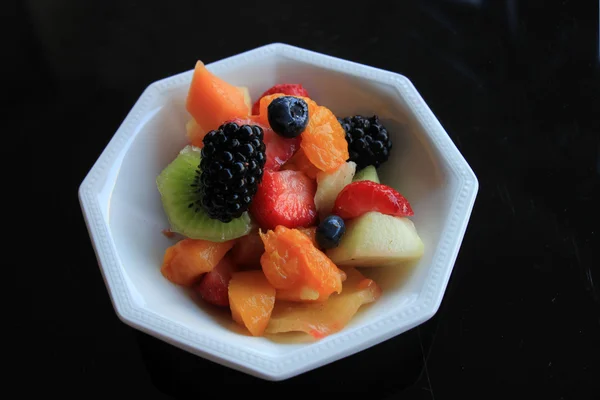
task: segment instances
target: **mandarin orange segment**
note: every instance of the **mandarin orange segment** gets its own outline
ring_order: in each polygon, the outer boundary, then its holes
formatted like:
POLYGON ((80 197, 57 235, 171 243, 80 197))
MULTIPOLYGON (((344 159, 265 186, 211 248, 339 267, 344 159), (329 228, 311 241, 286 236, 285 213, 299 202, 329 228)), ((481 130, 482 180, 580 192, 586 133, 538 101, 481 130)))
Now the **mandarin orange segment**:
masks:
MULTIPOLYGON (((326 301, 329 297, 329 295, 321 295, 318 291, 314 289, 309 286, 303 285, 304 286, 299 286, 288 289, 281 289, 277 290, 276 296, 276 300, 292 302, 305 302, 309 303, 326 301)), ((347 278, 347 274, 343 270, 339 270, 340 276, 341 281, 344 282, 347 278)))
POLYGON ((312 164, 322 171, 330 171, 335 169, 348 160, 349 157, 348 146, 345 136, 345 131, 333 113, 328 108, 321 106, 309 108, 309 122, 307 128, 302 134, 301 148, 312 164))
POLYGON ((328 295, 334 292, 340 293, 342 289, 342 274, 335 264, 321 251, 312 244, 303 255, 306 259, 306 266, 305 281, 307 286, 318 291, 322 295, 328 295))
POLYGON ((261 260, 262 268, 268 280, 278 290, 294 290, 298 293, 311 290, 317 292, 320 298, 326 299, 331 293, 336 292, 340 293, 342 289, 342 280, 343 274, 331 260, 315 246, 309 237, 298 229, 289 229, 280 225, 274 231, 270 230, 265 234, 260 233, 266 248, 261 260))
POLYGON ((272 285, 278 289, 284 289, 293 288, 301 279, 302 272, 299 258, 293 255, 302 252, 303 247, 307 247, 307 241, 310 245, 310 239, 301 233, 298 242, 294 242, 296 235, 292 232, 296 230, 288 229, 280 225, 274 230, 270 230, 265 234, 259 232, 261 238, 265 247, 265 251, 261 257, 261 265, 266 277, 272 285))
POLYGON ((260 99, 259 106, 259 111, 258 115, 253 115, 251 118, 255 119, 257 122, 269 125, 268 120, 268 107, 271 102, 276 98, 284 96, 284 94, 279 93, 273 94, 265 96, 260 99))
POLYGON ((320 295, 319 292, 307 286, 301 286, 288 289, 280 289, 276 291, 276 301, 302 302, 322 302, 328 299, 320 295))
POLYGON ((229 302, 232 315, 234 321, 248 329, 253 336, 261 336, 267 325, 274 306, 276 290, 269 284, 262 271, 258 270, 233 273, 229 283, 228 292, 229 302))
POLYGON ((234 241, 230 241, 219 243, 204 240, 184 239, 166 249, 161 268, 162 275, 170 281, 178 285, 189 286, 196 282, 201 275, 212 270, 218 264, 228 251, 232 248, 234 241))
POLYGON ((312 227, 301 228, 297 228, 300 232, 304 233, 311 241, 314 246, 318 248, 318 245, 316 241, 316 231, 317 227, 316 226, 312 226, 312 227))

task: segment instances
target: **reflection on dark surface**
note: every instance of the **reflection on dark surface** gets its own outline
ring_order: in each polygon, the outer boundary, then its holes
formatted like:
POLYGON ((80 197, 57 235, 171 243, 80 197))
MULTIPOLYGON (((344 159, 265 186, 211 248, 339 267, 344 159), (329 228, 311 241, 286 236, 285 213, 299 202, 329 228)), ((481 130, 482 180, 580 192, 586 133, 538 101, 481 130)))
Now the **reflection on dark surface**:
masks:
MULTIPOLYGON (((40 376, 49 393, 80 393, 81 387, 104 393, 125 392, 152 398, 164 394, 183 397, 203 395, 208 381, 218 389, 233 383, 257 383, 268 394, 294 383, 304 385, 293 392, 309 392, 315 382, 324 392, 369 392, 370 398, 482 398, 514 397, 598 399, 600 312, 598 219, 593 216, 599 203, 600 176, 598 46, 598 3, 593 1, 465 1, 378 2, 366 11, 362 8, 321 5, 322 9, 285 2, 263 1, 259 6, 248 3, 235 9, 227 2, 215 2, 209 12, 202 2, 117 1, 29 0, 5 6, 16 23, 8 45, 7 96, 13 100, 4 132, 16 132, 36 154, 33 159, 50 160, 56 179, 41 179, 34 187, 33 198, 42 199, 52 212, 44 220, 45 226, 62 227, 72 222, 60 243, 47 245, 51 254, 68 243, 77 257, 60 268, 41 268, 29 291, 43 310, 35 313, 35 323, 50 332, 54 346, 45 347, 31 373, 40 376), (97 267, 76 199, 75 190, 143 89, 153 81, 191 68, 197 58, 208 63, 276 40, 404 74, 411 79, 478 176, 481 190, 439 314, 426 324, 364 352, 283 383, 269 384, 192 356, 127 327, 116 318, 97 267), (69 377, 72 384, 53 378, 53 373, 69 377)), ((37 163, 28 166, 37 173, 37 163)))
POLYGON ((150 378, 159 390, 182 398, 191 394, 202 395, 204 388, 198 386, 198 377, 210 382, 235 385, 252 384, 259 393, 266 398, 274 398, 284 393, 292 393, 299 397, 315 395, 315 387, 319 388, 319 393, 344 393, 367 392, 374 398, 385 398, 414 383, 421 374, 425 357, 423 352, 430 347, 432 338, 431 329, 426 325, 419 330, 415 329, 372 348, 320 368, 281 382, 269 382, 232 370, 183 352, 175 352, 171 346, 156 340, 142 333, 136 334, 150 378))

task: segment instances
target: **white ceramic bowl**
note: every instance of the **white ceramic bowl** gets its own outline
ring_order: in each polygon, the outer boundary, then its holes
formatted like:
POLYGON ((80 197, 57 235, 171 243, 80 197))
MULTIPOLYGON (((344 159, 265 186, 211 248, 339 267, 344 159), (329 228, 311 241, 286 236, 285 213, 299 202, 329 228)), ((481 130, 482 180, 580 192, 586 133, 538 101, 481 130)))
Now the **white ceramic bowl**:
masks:
POLYGON ((79 198, 96 255, 115 310, 121 320, 131 326, 202 357, 264 379, 283 380, 368 348, 423 323, 435 314, 440 304, 466 228, 478 189, 476 176, 410 81, 404 76, 282 44, 271 44, 207 65, 208 69, 232 84, 248 86, 253 100, 275 83, 301 83, 318 103, 326 106, 339 116, 359 114, 378 114, 391 133, 394 146, 390 160, 380 168, 382 182, 394 187, 408 198, 415 212, 413 220, 426 247, 424 257, 411 269, 375 269, 368 271, 383 289, 383 295, 376 303, 364 307, 343 331, 315 342, 277 341, 262 337, 252 337, 242 333, 225 313, 220 314, 211 307, 198 302, 186 291, 168 282, 159 272, 164 250, 173 243, 160 232, 168 226, 156 186, 156 177, 186 143, 185 124, 190 118, 184 106, 192 70, 153 83, 145 90, 80 186, 79 198))

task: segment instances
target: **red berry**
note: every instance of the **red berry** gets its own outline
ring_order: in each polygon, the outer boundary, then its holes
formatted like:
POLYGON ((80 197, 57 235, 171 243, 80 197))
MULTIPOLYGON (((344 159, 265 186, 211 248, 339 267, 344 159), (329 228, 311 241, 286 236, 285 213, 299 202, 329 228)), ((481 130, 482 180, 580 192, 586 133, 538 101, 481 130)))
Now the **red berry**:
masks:
POLYGON ((282 93, 286 95, 293 96, 309 97, 308 93, 304 87, 300 84, 279 84, 272 87, 263 93, 260 97, 254 104, 252 108, 252 114, 256 116, 259 112, 260 99, 265 96, 277 93, 282 93))
POLYGON ((230 259, 226 256, 209 272, 206 273, 201 279, 199 283, 193 286, 193 290, 199 294, 206 302, 219 306, 229 306, 228 287, 232 274, 237 269, 230 259))
POLYGON ((315 181, 299 171, 286 170, 284 171, 265 171, 260 185, 250 207, 250 212, 253 217, 263 229, 275 229, 279 224, 289 228, 306 227, 316 224, 317 214, 314 198, 317 186, 315 181))
POLYGON ((260 126, 263 130, 264 135, 263 139, 266 149, 265 151, 266 159, 264 170, 269 170, 278 171, 285 162, 291 158, 300 147, 300 137, 288 139, 276 134, 271 128, 259 123, 252 119, 247 118, 245 119, 236 118, 231 121, 243 126, 244 124, 260 126))
POLYGON ((407 199, 391 187, 373 182, 364 180, 366 181, 359 181, 348 184, 338 195, 335 202, 333 213, 344 219, 348 219, 355 218, 367 212, 374 211, 389 215, 401 217, 412 216, 414 213, 407 199))
POLYGON ((278 171, 284 163, 292 157, 296 151, 296 150, 300 148, 300 136, 293 138, 285 138, 276 134, 271 128, 264 130, 264 141, 266 148, 266 162, 264 168, 266 170, 278 171))
POLYGON ((258 233, 251 233, 237 239, 236 242, 230 252, 231 259, 238 267, 246 269, 260 269, 261 265, 260 261, 261 257, 265 251, 264 245, 258 233))

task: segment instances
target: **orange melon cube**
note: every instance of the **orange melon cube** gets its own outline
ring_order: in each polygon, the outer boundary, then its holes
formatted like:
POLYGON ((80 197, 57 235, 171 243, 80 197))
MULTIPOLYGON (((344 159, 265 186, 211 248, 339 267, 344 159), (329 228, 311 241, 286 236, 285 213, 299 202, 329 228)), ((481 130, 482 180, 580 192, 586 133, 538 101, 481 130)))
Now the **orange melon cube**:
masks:
POLYGON ((250 113, 248 93, 242 88, 230 84, 210 72, 200 60, 196 64, 186 100, 186 108, 193 118, 195 123, 188 124, 187 131, 193 145, 201 148, 204 134, 218 127, 225 122, 237 118, 247 117, 250 113))
POLYGON ((269 321, 271 313, 274 307, 276 291, 268 282, 262 271, 259 270, 235 272, 229 283, 228 291, 230 308, 234 321, 241 325, 246 327, 253 336, 261 336, 263 333, 269 321))
POLYGON ((210 271, 218 264, 228 251, 232 248, 234 241, 230 241, 219 243, 212 242, 204 240, 188 239, 184 239, 166 249, 161 268, 161 272, 163 276, 173 283, 184 286, 190 286, 196 282, 203 274, 210 271))

